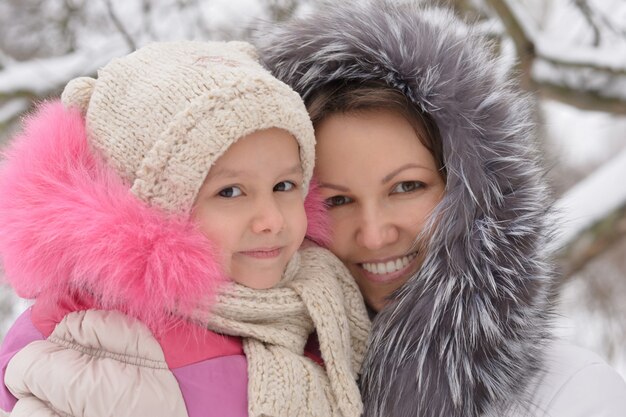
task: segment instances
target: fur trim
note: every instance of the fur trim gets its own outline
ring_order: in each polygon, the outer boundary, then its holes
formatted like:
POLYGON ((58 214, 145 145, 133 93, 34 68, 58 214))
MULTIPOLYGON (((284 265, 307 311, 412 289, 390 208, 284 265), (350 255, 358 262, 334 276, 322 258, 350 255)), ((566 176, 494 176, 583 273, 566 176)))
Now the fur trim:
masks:
POLYGON ((331 230, 330 219, 327 208, 319 191, 319 186, 314 177, 309 186, 309 190, 304 203, 308 222, 307 229, 307 237, 320 246, 327 247, 331 239, 331 230))
POLYGON ((120 310, 143 321, 155 332, 173 320, 168 312, 195 308, 199 297, 210 298, 223 278, 210 243, 191 221, 185 218, 168 215, 143 203, 129 192, 129 187, 89 149, 83 119, 77 110, 64 108, 60 102, 45 104, 26 121, 24 131, 6 152, 0 172, 0 251, 8 280, 20 297, 53 299, 64 298, 70 290, 96 295, 96 308, 120 310))
POLYGON ((542 366, 543 348, 549 337, 549 293, 553 276, 544 251, 550 202, 536 154, 531 116, 532 103, 511 84, 502 79, 497 62, 485 47, 485 41, 446 10, 376 1, 337 4, 295 21, 265 27, 256 41, 266 62, 274 74, 308 99, 312 92, 330 81, 382 80, 401 91, 436 121, 442 138, 447 172, 447 192, 433 216, 428 256, 421 270, 394 295, 391 303, 377 315, 362 378, 362 389, 366 416, 470 417, 500 415, 503 407, 525 402, 524 388, 542 366))

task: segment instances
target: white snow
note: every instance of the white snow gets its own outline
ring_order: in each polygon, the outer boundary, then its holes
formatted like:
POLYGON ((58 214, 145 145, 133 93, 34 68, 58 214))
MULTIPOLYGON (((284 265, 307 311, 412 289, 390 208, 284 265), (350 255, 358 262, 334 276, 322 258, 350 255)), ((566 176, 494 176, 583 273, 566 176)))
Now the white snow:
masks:
POLYGON ((539 38, 536 44, 536 50, 539 55, 544 57, 548 57, 561 63, 581 66, 585 65, 619 72, 626 73, 626 44, 620 44, 604 47, 593 48, 580 45, 574 47, 570 44, 543 36, 539 38))
POLYGON ((78 51, 64 56, 16 63, 10 66, 0 73, 0 92, 7 94, 24 91, 41 96, 45 96, 51 91, 61 88, 71 79, 79 76, 92 74, 114 57, 122 55, 128 52, 126 45, 120 40, 116 40, 110 42, 94 45, 91 49, 78 51))
POLYGON ((626 204, 626 117, 619 117, 600 112, 583 111, 554 101, 544 101, 541 106, 546 120, 546 136, 559 158, 558 163, 578 172, 587 171, 594 171, 571 188, 560 198, 555 207, 560 219, 560 227, 558 236, 552 243, 554 250, 564 247, 581 232, 591 226, 607 214, 626 204))
POLYGON ((18 116, 25 111, 30 105, 30 100, 23 98, 20 98, 9 101, 0 107, 0 125, 7 122, 18 116))
POLYGON ((552 242, 553 249, 562 248, 581 232, 608 214, 625 204, 626 200, 626 148, 590 175, 583 181, 566 192, 554 207, 560 216, 562 221, 560 232, 552 242))
MULTIPOLYGON (((543 15, 543 21, 539 22, 519 0, 505 0, 527 37, 534 45, 537 57, 532 68, 532 76, 534 80, 555 85, 581 87, 587 91, 595 92, 602 96, 616 98, 626 101, 626 36, 619 37, 606 28, 600 32, 600 45, 593 46, 593 32, 578 9, 567 0, 553 0, 549 3, 552 7, 544 6, 549 12, 543 15)), ((616 13, 626 16, 626 3, 606 0, 593 6, 600 12, 610 16, 616 13)))

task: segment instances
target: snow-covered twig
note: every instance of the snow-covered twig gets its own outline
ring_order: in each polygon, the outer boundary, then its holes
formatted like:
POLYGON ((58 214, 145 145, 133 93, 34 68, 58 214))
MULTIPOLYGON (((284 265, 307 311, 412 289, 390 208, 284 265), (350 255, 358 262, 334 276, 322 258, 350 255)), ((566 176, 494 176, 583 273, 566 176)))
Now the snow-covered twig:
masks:
POLYGON ((549 250, 557 252, 565 252, 568 258, 574 258, 565 269, 564 273, 567 275, 582 266, 625 232, 618 227, 624 220, 626 200, 626 188, 623 184, 623 180, 626 176, 626 148, 620 153, 568 191, 556 202, 555 211, 559 217, 560 231, 551 242, 549 250), (587 240, 580 238, 601 222, 608 222, 606 230, 591 234, 587 240), (607 193, 607 184, 612 185, 607 193), (599 233, 603 236, 595 236, 599 233))
POLYGON ((10 100, 6 103, 0 106, 0 126, 4 125, 10 122, 15 119, 21 114, 27 110, 30 105, 30 100, 23 98, 18 98, 16 99, 10 100))
POLYGON ((137 49, 137 45, 129 33, 124 26, 119 18, 115 12, 113 5, 111 0, 103 0, 106 6, 107 11, 108 15, 115 27, 121 35, 127 44, 129 49, 133 51, 137 49))
POLYGON ((20 62, 16 62, 0 72, 0 98, 27 97, 44 97, 59 90, 71 79, 83 75, 95 74, 96 70, 108 62, 114 57, 122 55, 128 52, 127 46, 120 40, 114 40, 98 45, 94 45, 91 49, 78 51, 64 56, 20 62))
POLYGON ((626 84, 626 49, 608 51, 599 48, 579 47, 574 49, 563 44, 543 37, 520 5, 512 0, 486 0, 505 26, 516 47, 521 72, 523 76, 522 83, 528 88, 545 94, 551 98, 584 109, 592 109, 619 114, 626 114, 626 95, 617 93, 616 85, 626 84))

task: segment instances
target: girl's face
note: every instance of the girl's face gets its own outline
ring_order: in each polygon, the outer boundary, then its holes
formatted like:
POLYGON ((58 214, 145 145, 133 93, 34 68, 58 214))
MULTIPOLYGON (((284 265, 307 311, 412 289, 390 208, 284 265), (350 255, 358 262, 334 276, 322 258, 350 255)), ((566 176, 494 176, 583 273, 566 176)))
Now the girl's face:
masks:
POLYGON ((388 296, 406 282, 410 276, 420 268, 425 256, 416 244, 416 239, 436 205, 440 202, 444 194, 445 183, 429 150, 421 143, 409 122, 398 114, 387 110, 373 110, 355 113, 330 115, 316 126, 317 147, 316 176, 320 183, 320 190, 330 207, 333 235, 329 249, 339 257, 352 273, 368 305, 378 312, 385 304, 388 296))
POLYGON ((198 195, 193 214, 201 229, 223 254, 224 267, 233 281, 254 289, 271 288, 279 282, 287 264, 304 239, 307 223, 304 208, 302 189, 303 175, 297 142, 293 136, 284 130, 274 128, 255 132, 240 139, 227 150, 212 167, 198 195))

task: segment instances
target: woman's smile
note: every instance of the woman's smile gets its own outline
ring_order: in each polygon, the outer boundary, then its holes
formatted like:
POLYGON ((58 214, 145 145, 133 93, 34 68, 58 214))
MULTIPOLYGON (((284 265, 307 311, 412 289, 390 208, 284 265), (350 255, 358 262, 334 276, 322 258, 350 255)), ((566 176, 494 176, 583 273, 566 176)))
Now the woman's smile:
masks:
POLYGON ((393 281, 399 278, 404 278, 414 266, 415 262, 413 262, 417 256, 417 252, 413 252, 406 255, 398 257, 390 258, 383 260, 363 262, 356 264, 363 270, 362 275, 367 279, 374 282, 388 282, 393 281))

